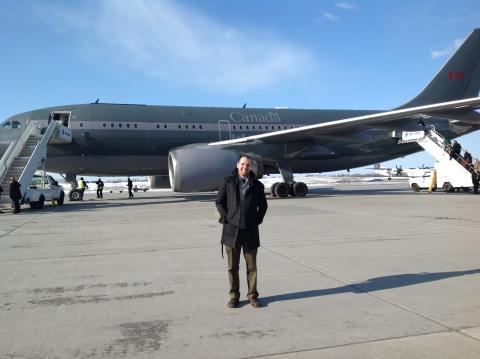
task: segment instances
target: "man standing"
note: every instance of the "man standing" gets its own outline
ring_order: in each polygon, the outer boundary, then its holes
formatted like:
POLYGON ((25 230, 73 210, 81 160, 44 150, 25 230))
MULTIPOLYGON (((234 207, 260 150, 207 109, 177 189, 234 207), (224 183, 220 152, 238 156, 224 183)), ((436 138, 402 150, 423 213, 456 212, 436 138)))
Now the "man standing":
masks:
POLYGON ((12 181, 10 184, 10 198, 14 205, 14 214, 20 213, 21 211, 20 207, 20 203, 19 203, 22 198, 21 189, 20 191, 21 184, 17 181, 15 177, 12 177, 12 181))
POLYGON ((84 180, 84 179, 82 176, 78 182, 78 186, 80 193, 80 201, 83 201, 83 197, 85 189, 89 187, 88 186, 84 180))
POLYGON ((474 191, 475 194, 479 194, 478 193, 480 178, 479 172, 474 169, 472 172, 472 177, 471 175, 474 191))
POLYGON ((132 191, 133 184, 130 178, 128 176, 127 183, 128 190, 129 196, 129 198, 133 198, 134 197, 132 191))
POLYGON ((220 216, 219 222, 223 224, 221 244, 226 246, 228 261, 228 270, 230 286, 230 299, 226 305, 230 308, 238 307, 240 295, 239 288, 239 269, 240 255, 242 248, 246 263, 248 290, 247 296, 252 307, 260 307, 257 289, 257 273, 256 260, 257 250, 260 245, 258 226, 262 223, 268 207, 262 183, 256 179, 254 174, 251 170, 251 160, 249 156, 244 155, 239 158, 236 166, 231 175, 225 178, 224 183, 220 186, 216 202, 216 206, 220 216))
POLYGON ((97 188, 97 198, 103 198, 103 192, 104 184, 100 177, 96 182, 97 188))

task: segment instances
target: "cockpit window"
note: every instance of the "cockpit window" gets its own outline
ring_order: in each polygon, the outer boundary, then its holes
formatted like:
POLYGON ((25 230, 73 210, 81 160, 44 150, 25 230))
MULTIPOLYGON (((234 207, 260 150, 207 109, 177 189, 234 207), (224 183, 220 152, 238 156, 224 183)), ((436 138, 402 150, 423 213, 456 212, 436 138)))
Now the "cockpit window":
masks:
POLYGON ((12 129, 21 128, 21 123, 18 121, 8 121, 2 124, 2 128, 7 129, 12 129))

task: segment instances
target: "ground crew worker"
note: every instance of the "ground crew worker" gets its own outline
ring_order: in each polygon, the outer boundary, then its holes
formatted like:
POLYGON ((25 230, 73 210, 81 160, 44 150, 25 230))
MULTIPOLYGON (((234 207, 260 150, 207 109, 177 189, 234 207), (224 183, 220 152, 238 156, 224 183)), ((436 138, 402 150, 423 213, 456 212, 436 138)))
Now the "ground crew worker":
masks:
POLYGON ((85 189, 89 187, 88 186, 84 180, 84 179, 82 176, 78 182, 78 188, 80 192, 80 201, 83 201, 83 197, 85 189))
POLYGON ((20 213, 21 211, 20 207, 20 203, 19 203, 22 198, 21 189, 20 191, 21 184, 17 181, 15 177, 12 177, 12 181, 10 184, 10 198, 14 205, 14 214, 20 213))
POLYGON ((247 270, 248 298, 252 307, 260 307, 261 305, 258 299, 257 284, 257 271, 256 262, 257 250, 260 245, 258 226, 262 223, 268 207, 263 185, 250 170, 251 166, 251 157, 242 155, 237 162, 237 167, 233 170, 231 175, 225 178, 224 183, 220 186, 216 202, 216 206, 220 216, 219 222, 223 224, 221 244, 225 245, 228 258, 228 270, 230 286, 230 299, 226 305, 230 308, 238 308, 240 295, 239 288, 239 272, 240 254, 243 249, 247 270))
POLYGON ((103 198, 103 192, 104 184, 100 177, 96 182, 97 188, 97 198, 103 198))
POLYGON ((134 197, 132 191, 133 184, 130 178, 128 176, 127 183, 128 190, 129 196, 129 198, 133 198, 134 197))

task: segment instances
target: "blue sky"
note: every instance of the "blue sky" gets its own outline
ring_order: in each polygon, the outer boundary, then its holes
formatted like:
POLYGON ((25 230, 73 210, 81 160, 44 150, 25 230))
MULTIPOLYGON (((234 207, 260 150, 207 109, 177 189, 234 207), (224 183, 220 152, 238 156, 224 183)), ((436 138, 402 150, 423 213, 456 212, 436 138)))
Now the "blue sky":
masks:
MULTIPOLYGON (((92 102, 99 97, 102 102, 137 103, 165 105, 240 106, 245 102, 251 107, 389 109, 404 103, 421 90, 443 65, 461 40, 480 24, 480 1, 426 1, 372 1, 266 0, 262 1, 204 0, 165 1, 141 0, 30 1, 22 0, 0 0, 0 121, 16 113, 56 105, 92 102)), ((402 164, 406 167, 432 164, 433 160, 425 153, 384 163, 390 165, 402 164)), ((471 134, 460 140, 475 156, 480 156, 480 134, 471 134)))

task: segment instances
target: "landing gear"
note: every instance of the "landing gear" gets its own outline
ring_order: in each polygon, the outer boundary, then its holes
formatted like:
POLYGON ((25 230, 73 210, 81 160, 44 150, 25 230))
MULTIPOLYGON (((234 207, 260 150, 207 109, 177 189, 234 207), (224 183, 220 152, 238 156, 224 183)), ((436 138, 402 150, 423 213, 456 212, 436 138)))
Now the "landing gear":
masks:
POLYGON ((270 188, 271 194, 275 197, 285 198, 289 195, 299 197, 304 197, 308 192, 308 187, 305 183, 301 182, 295 182, 293 179, 293 174, 290 170, 286 170, 284 166, 276 165, 283 178, 284 182, 277 182, 273 184, 270 188))
POLYGON ((294 182, 293 186, 292 187, 293 191, 293 195, 299 197, 304 197, 308 192, 308 188, 306 184, 302 182, 294 182))
POLYGON ((80 190, 76 189, 74 189, 69 192, 69 200, 72 201, 79 201, 81 196, 80 190))
POLYGON ((78 188, 77 190, 77 185, 76 174, 70 173, 66 173, 65 177, 66 181, 70 183, 71 185, 71 190, 69 191, 68 196, 70 201, 79 201, 81 196, 80 190, 78 188))

